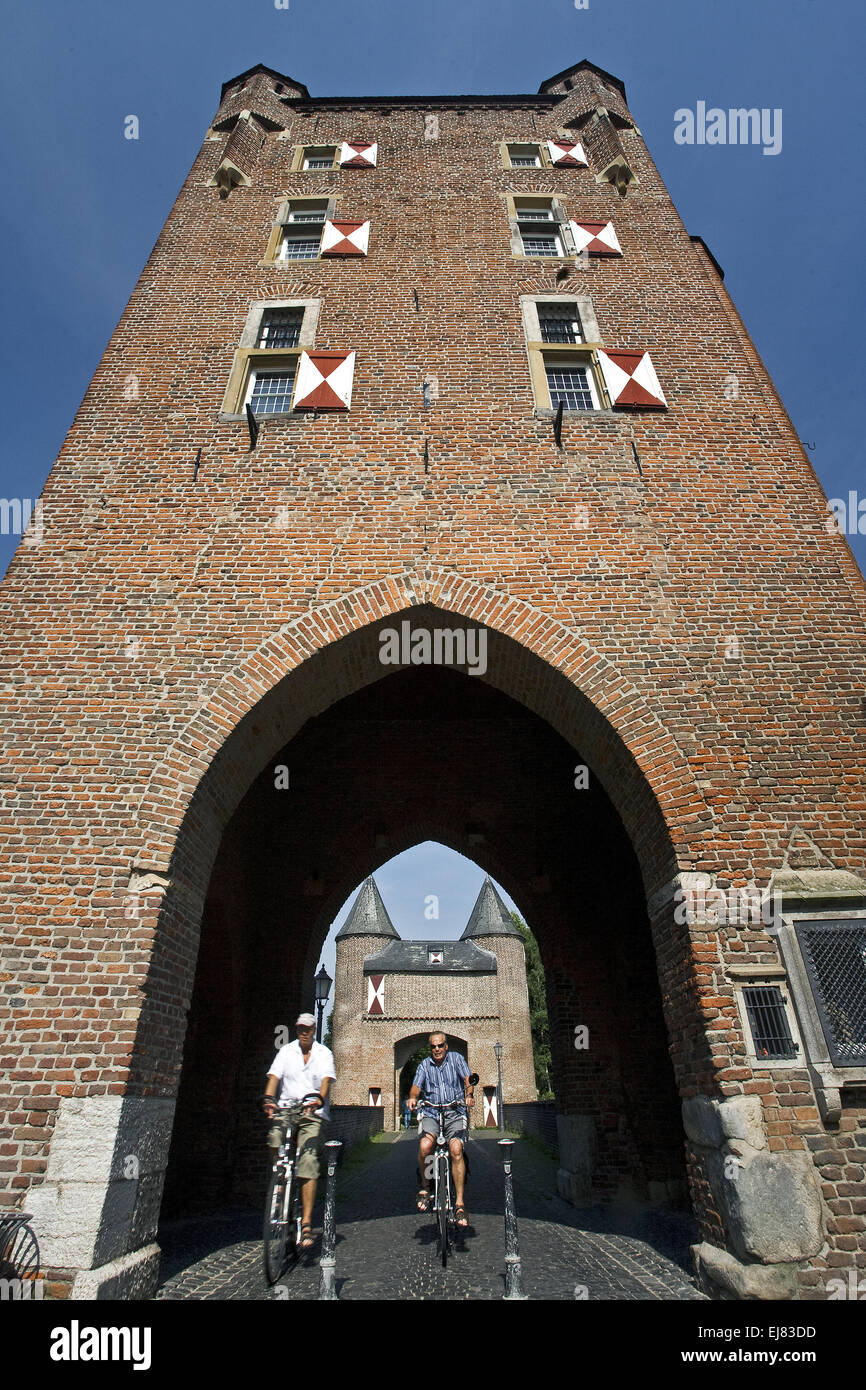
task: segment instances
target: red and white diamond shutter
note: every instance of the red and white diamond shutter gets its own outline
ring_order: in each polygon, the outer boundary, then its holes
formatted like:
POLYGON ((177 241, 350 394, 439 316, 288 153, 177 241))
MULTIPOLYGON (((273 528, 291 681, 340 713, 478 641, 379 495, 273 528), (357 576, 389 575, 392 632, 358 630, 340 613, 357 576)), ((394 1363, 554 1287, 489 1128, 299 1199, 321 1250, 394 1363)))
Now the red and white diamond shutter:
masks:
POLYGON ((364 168, 375 167, 377 163, 377 143, 357 142, 342 142, 340 150, 339 163, 341 167, 364 168))
POLYGON ((577 252, 585 252, 591 256, 622 256, 622 250, 612 223, 570 221, 569 226, 571 230, 577 252))
POLYGON ((644 408, 667 409, 667 403, 648 352, 635 350, 604 351, 598 350, 598 357, 607 389, 614 407, 625 408, 644 408))
POLYGON ((296 380, 293 410, 335 410, 346 411, 350 409, 355 356, 355 351, 326 351, 301 352, 296 380))
POLYGON ((588 163, 581 143, 573 144, 548 140, 547 146, 551 163, 558 167, 588 167, 588 163))
POLYGON ((366 256, 368 249, 370 221, 339 221, 325 220, 320 254, 324 257, 366 256))
POLYGON ((370 1107, 382 1107, 382 1091, 381 1087, 371 1087, 368 1088, 368 1103, 370 1107))
POLYGON ((484 1127, 497 1127, 498 1123, 497 1112, 497 1097, 496 1088, 492 1086, 485 1086, 483 1090, 483 1123, 484 1127))
POLYGON ((384 1015, 384 975, 369 975, 368 979, 367 1012, 371 1015, 384 1015))

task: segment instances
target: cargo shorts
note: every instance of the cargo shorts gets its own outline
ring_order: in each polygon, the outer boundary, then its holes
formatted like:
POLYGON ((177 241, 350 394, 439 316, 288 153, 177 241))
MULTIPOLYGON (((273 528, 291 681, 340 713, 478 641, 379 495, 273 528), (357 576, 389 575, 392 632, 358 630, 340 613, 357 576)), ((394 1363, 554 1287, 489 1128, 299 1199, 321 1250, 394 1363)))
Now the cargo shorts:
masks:
MULTIPOLYGON (((296 1174, 301 1179, 317 1179, 320 1175, 320 1160, 327 1121, 314 1115, 301 1117, 298 1123, 296 1174)), ((284 1141, 292 1118, 287 1114, 273 1116, 268 1136, 268 1145, 275 1160, 278 1149, 284 1141)))

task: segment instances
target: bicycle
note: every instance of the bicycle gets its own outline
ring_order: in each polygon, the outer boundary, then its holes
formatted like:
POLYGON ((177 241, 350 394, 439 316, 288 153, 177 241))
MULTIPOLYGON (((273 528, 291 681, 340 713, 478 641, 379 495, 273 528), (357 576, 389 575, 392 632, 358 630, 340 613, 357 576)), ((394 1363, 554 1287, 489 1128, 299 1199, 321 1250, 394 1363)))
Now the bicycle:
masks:
MULTIPOLYGON (((451 1232, 456 1226, 456 1214, 452 1206, 450 1142, 445 1136, 442 1112, 455 1107, 466 1107, 463 1098, 442 1104, 426 1101, 420 1102, 425 1108, 438 1111, 438 1132, 435 1139, 434 1184, 433 1211, 436 1217, 437 1245, 443 1268, 447 1266, 448 1255, 454 1248, 451 1232)), ((468 1110, 465 1115, 465 1129, 460 1137, 463 1143, 464 1155, 469 1128, 468 1110)), ((473 1086, 478 1085, 478 1076, 473 1073, 467 1078, 473 1086)))
POLYGON ((300 1191, 295 1172, 295 1167, 298 1127, 305 1105, 314 1100, 321 1106, 321 1094, 310 1092, 299 1102, 276 1105, 275 1110, 289 1117, 286 1134, 273 1167, 266 1201, 263 1240, 264 1271, 267 1282, 271 1285, 275 1284, 286 1268, 290 1259, 296 1259, 301 1249, 302 1229, 302 1212, 300 1191))

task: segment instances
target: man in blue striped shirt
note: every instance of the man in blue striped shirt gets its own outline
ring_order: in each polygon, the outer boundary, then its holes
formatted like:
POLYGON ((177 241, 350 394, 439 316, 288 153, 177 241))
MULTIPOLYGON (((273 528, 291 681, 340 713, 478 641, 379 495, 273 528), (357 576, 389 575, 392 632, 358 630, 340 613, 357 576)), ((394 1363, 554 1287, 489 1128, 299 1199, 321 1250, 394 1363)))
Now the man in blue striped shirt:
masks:
POLYGON ((428 1161, 439 1131, 438 1114, 442 1115, 445 1135, 448 1139, 455 1192, 455 1214, 458 1226, 467 1227, 468 1219, 463 1201, 466 1169, 461 1136, 468 1125, 467 1108, 474 1106, 474 1091, 467 1062, 459 1053, 450 1054, 444 1032, 434 1032, 430 1037, 431 1056, 424 1059, 417 1069, 407 1102, 411 1111, 421 1102, 419 1161, 419 1176, 425 1174, 417 1198, 417 1209, 423 1212, 429 1209, 430 1193, 427 1184, 431 1175, 428 1161), (425 1105, 425 1101, 441 1105, 458 1100, 461 1104, 441 1113, 425 1105))

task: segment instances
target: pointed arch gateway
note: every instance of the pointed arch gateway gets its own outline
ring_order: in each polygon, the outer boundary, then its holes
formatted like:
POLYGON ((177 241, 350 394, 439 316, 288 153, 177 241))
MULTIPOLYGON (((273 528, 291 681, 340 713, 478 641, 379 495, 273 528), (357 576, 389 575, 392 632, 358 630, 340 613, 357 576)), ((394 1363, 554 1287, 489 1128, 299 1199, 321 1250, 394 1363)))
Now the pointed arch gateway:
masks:
MULTIPOLYGON (((150 1126, 152 1163, 147 1213, 131 1214, 107 1248, 108 1262, 119 1244, 140 1285, 152 1276, 156 1257, 153 1242, 195 979, 203 917, 211 948, 198 973, 219 990, 226 1036, 236 1050, 249 1046, 249 979, 236 959, 236 915, 230 910, 255 879, 254 853, 237 838, 237 811, 281 754, 334 709, 416 673, 391 674, 380 662, 382 630, 406 620, 419 629, 484 627, 487 643, 484 674, 455 676, 469 699, 505 702, 545 729, 586 765, 611 826, 619 825, 617 849, 633 882, 616 910, 633 918, 638 904, 647 950, 633 963, 639 977, 651 979, 658 1019, 662 1009, 654 977, 659 973, 666 1002, 694 994, 687 929, 671 927, 670 898, 675 875, 691 862, 695 825, 708 826, 710 814, 675 739, 624 676, 569 628, 494 589, 433 570, 421 584, 392 576, 316 609, 287 625, 238 664, 175 738, 148 780, 134 821, 138 850, 129 880, 118 887, 118 916, 131 893, 137 895, 138 926, 154 935, 140 990, 140 1010, 125 1099, 117 1123, 115 1153, 123 1152, 130 1126, 150 1126)), ((423 838, 435 838, 461 851, 486 830, 438 817, 436 806, 393 820, 387 856, 380 851, 373 808, 370 839, 341 847, 340 864, 311 862, 305 866, 303 892, 312 905, 297 997, 306 999, 327 927, 350 890, 386 858, 423 838)), ((519 901, 531 882, 534 901, 543 903, 551 868, 542 861, 515 874, 516 845, 489 835, 483 854, 471 852, 519 901)), ((700 1010, 678 1005, 674 1061, 693 1074, 703 1058, 711 1075, 700 1010)), ((254 1011, 284 1023, 293 1017, 278 958, 272 968, 283 1000, 257 998, 254 1011)), ((562 904, 547 935, 551 961, 560 970, 569 924, 562 904)), ((576 1007, 574 975, 593 967, 593 949, 563 969, 572 971, 560 1001, 565 1014, 576 1007)), ((222 1143, 236 1141, 238 1096, 220 1117, 222 1143)), ((599 884, 587 883, 586 912, 604 911, 599 884)), ((605 1064, 614 1075, 620 1043, 610 1038, 605 1064)), ((563 1107, 580 1108, 580 1096, 565 1089, 563 1107)), ((649 1111, 638 1096, 633 1104, 635 1125, 649 1111)), ((557 1025, 567 1033, 580 1018, 563 1017, 557 1025)), ((217 1172, 210 1197, 219 1197, 221 1177, 217 1172)), ((608 1174, 610 1192, 616 1189, 613 1163, 608 1174)))

